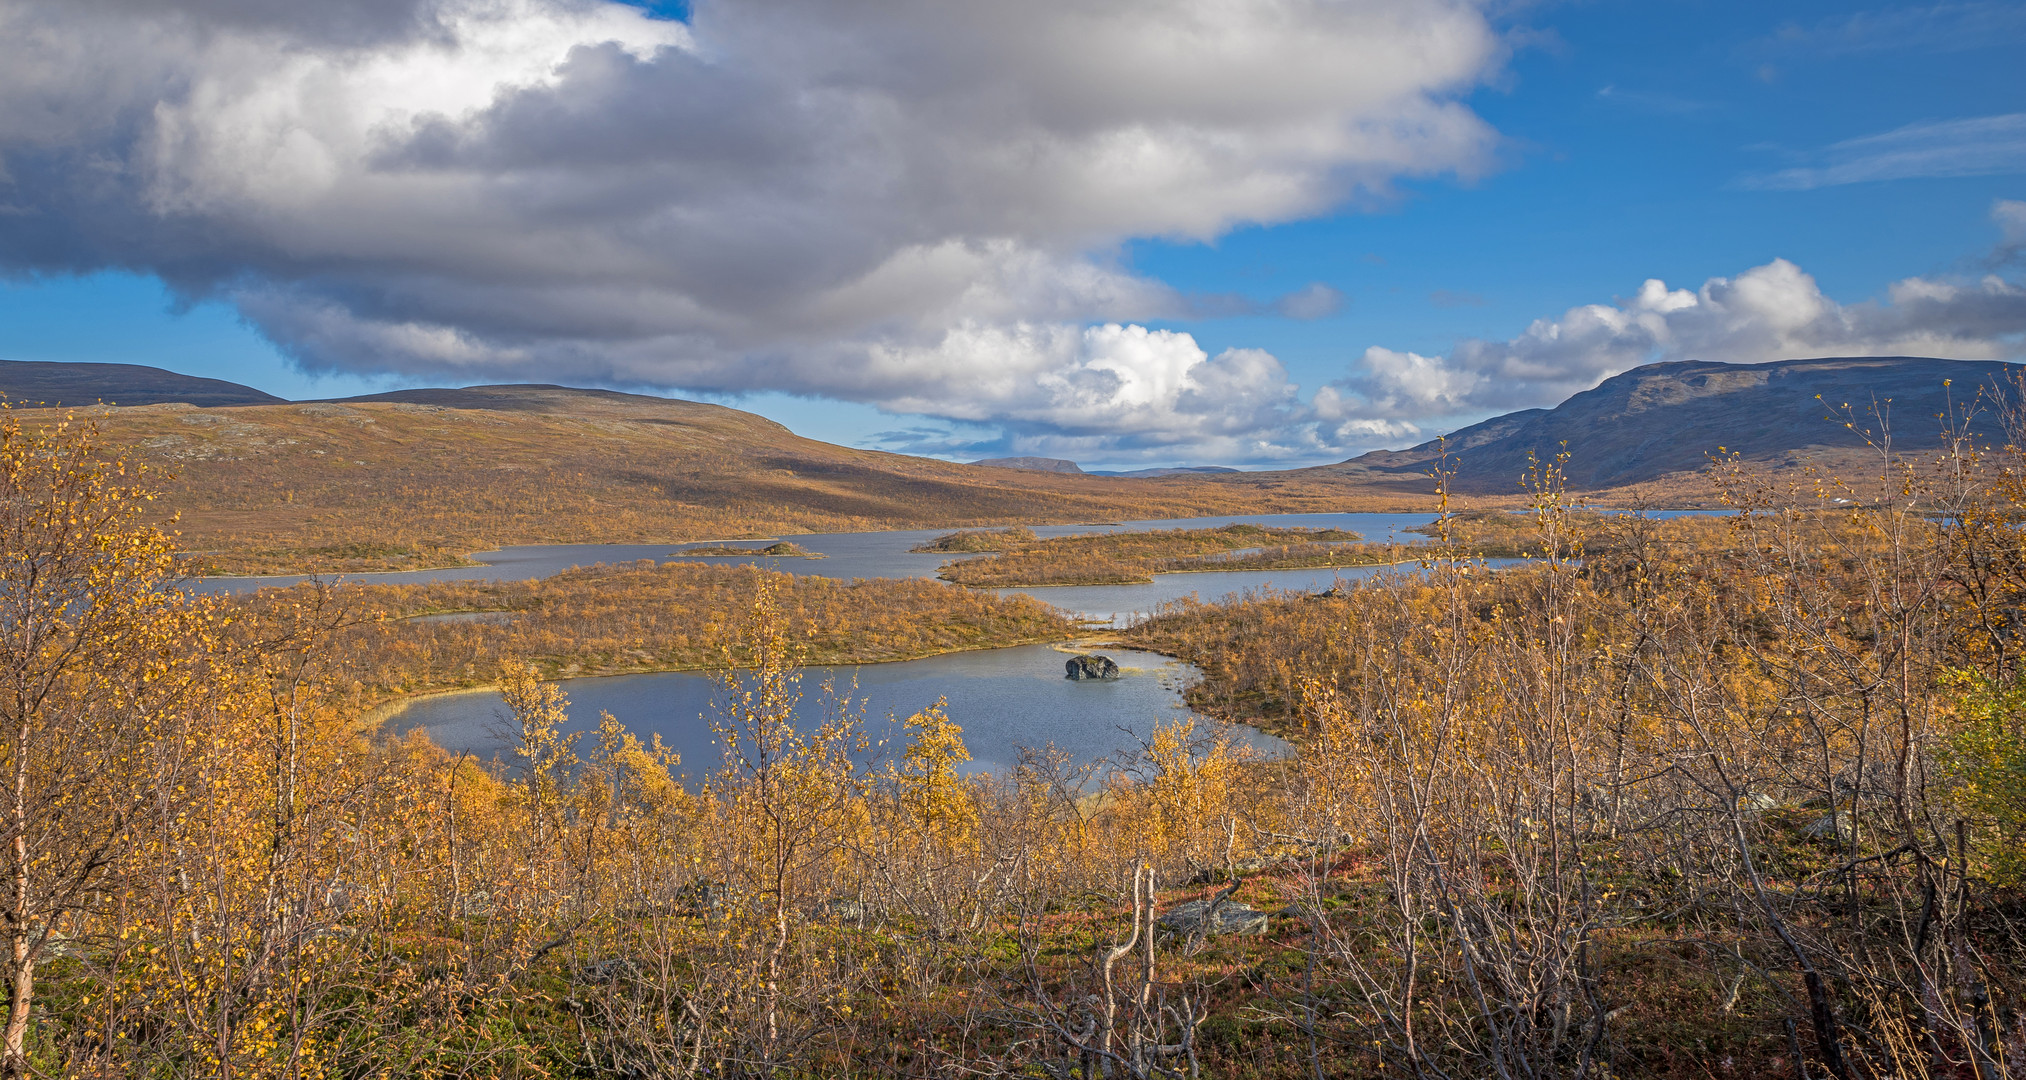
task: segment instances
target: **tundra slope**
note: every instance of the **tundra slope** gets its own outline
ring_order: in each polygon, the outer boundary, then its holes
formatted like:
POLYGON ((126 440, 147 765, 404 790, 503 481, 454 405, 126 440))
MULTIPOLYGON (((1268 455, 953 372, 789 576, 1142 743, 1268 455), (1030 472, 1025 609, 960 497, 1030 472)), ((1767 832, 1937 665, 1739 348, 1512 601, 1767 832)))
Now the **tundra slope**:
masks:
MULTIPOLYGON (((798 533, 1231 514, 1424 508, 1425 498, 1371 492, 1340 476, 1301 473, 1227 474, 1127 479, 1006 470, 841 447, 797 436, 777 423, 727 407, 610 391, 518 385, 409 390, 336 401, 205 406, 176 402, 86 408, 105 435, 163 474, 162 515, 176 514, 183 548, 202 553, 210 571, 397 569, 454 563, 465 553, 507 544, 660 542, 798 533)), ((66 410, 31 409, 23 420, 54 423, 66 410)), ((119 401, 126 387, 113 380, 93 400, 119 401)))

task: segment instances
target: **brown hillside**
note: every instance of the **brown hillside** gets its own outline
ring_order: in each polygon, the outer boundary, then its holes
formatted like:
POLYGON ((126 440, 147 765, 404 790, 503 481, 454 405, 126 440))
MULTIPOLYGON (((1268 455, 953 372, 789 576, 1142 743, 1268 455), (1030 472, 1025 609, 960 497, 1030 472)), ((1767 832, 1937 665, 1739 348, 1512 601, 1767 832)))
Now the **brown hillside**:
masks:
POLYGON ((130 406, 178 402, 206 406, 282 403, 284 399, 228 381, 186 375, 158 368, 123 364, 0 360, 0 397, 20 406, 81 407, 103 403, 130 406))
POLYGON ((162 506, 179 514, 184 548, 205 553, 213 570, 439 565, 472 550, 522 543, 656 542, 770 534, 1265 512, 1412 509, 1428 504, 1424 497, 1374 493, 1351 478, 1305 471, 1130 479, 1024 472, 844 448, 796 436, 779 424, 731 408, 653 397, 538 385, 399 392, 345 401, 206 408, 175 404, 89 410, 113 441, 137 447, 139 459, 170 471, 162 506))

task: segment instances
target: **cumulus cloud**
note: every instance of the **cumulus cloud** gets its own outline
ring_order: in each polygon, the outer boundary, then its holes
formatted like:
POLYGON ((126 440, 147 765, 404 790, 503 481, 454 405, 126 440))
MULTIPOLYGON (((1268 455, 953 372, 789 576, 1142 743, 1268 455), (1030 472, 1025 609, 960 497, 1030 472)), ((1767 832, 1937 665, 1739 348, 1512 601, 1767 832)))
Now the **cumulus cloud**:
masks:
POLYGON ((919 349, 879 348, 874 364, 884 377, 913 386, 895 391, 893 408, 1001 425, 1022 449, 1102 448, 1126 458, 1150 452, 1214 449, 1243 458, 1284 456, 1271 439, 1298 419, 1297 389, 1276 357, 1256 349, 1230 349, 1212 357, 1187 333, 1111 323, 1079 329, 1049 323, 1010 326, 967 325, 952 329, 939 343, 919 349))
MULTIPOLYGON (((1422 437, 1447 418, 1553 402, 1636 363, 1683 356, 1745 361, 1833 353, 2017 354, 2026 297, 2007 279, 1901 281, 1883 302, 1837 305, 1794 265, 1778 261, 1688 292, 1651 281, 1628 300, 1576 308, 1505 342, 1464 341, 1442 356, 1372 346, 1340 381, 1304 397, 1275 357, 1251 348, 1209 353, 1190 335, 1146 324, 1223 314, 1315 319, 1341 312, 1348 298, 1320 281, 1276 299, 1182 295, 1121 265, 1116 254, 1134 237, 1211 240, 1238 226, 1292 221, 1385 194, 1401 178, 1483 170, 1498 138, 1460 99, 1498 71, 1506 49, 1477 0, 1054 0, 995 6, 925 0, 698 0, 685 23, 605 0, 14 0, 0 5, 0 273, 155 273, 189 299, 223 299, 309 368, 462 379, 602 382, 723 393, 776 390, 862 402, 1000 433, 1005 451, 1107 460, 1307 461, 1422 437)), ((1816 166, 1767 181, 1787 187, 2010 168, 2020 149, 2019 116, 1911 127, 1827 148, 1816 166)), ((2007 201, 1992 212, 2006 237, 1997 262, 2018 256, 2026 213, 2007 201)))
MULTIPOLYGON (((1181 450, 1201 460, 1282 462, 1331 460, 1376 447, 1408 445, 1490 414, 1556 404, 1620 372, 1646 363, 1691 359, 1746 363, 1818 356, 1908 355, 2012 360, 2026 356, 2026 287, 1994 274, 1970 281, 1915 277, 1892 283, 1881 300, 1844 304, 1824 294, 1813 277, 1789 261, 1778 259, 1731 277, 1713 277, 1692 291, 1652 279, 1618 302, 1583 305, 1535 322, 1509 340, 1465 339, 1443 356, 1370 345, 1344 376, 1304 398, 1274 357, 1256 350, 1230 350, 1212 357, 1188 334, 1112 324, 1080 330, 1051 325, 961 327, 925 349, 882 354, 881 370, 898 383, 952 370, 996 371, 1002 378, 968 383, 971 405, 956 418, 1002 425, 1010 437, 990 444, 995 451, 1105 460, 1170 459, 1181 450)), ((919 401, 898 398, 899 405, 923 410, 958 390, 928 383, 919 401)), ((1992 213, 2001 229, 2012 227, 2018 203, 1999 203, 1992 213)), ((932 440, 907 445, 932 449, 932 440)))
MULTIPOLYGON (((1003 421, 1062 438, 1224 439, 1285 407, 1292 390, 1273 358, 1241 351, 1205 357, 1190 339, 1130 324, 1190 314, 1190 299, 1120 267, 1109 254, 1135 236, 1210 240, 1238 225, 1291 221, 1387 191, 1397 178, 1482 169, 1497 138, 1458 98, 1498 68, 1505 47, 1474 0, 1044 0, 1012 6, 924 0, 699 0, 683 23, 603 0, 377 0, 340 4, 207 0, 17 0, 0 7, 0 272, 154 272, 190 298, 222 298, 309 368, 482 379, 602 380, 704 391, 791 390, 955 419, 1003 421)), ((1312 319, 1340 310, 1343 296, 1320 283, 1256 310, 1312 319)))
MULTIPOLYGON (((1730 278, 1712 277, 1697 290, 1671 289, 1659 279, 1649 279, 1631 296, 1611 304, 1584 305, 1531 324, 1524 333, 1507 341, 1464 340, 1445 357, 1374 347, 1367 348, 1350 376, 1318 391, 1310 407, 1329 440, 1348 440, 1372 420, 1420 421, 1551 405, 1632 367, 1651 362, 1691 359, 1743 363, 1821 356, 1912 355, 1973 359, 2016 358, 2026 351, 2026 288, 1993 274, 1971 282, 1912 277, 1891 285, 1885 301, 1843 305, 1823 294, 1814 278, 1789 261, 1778 259, 1730 278)), ((2007 223, 2010 211, 2001 203, 1996 216, 2007 223)))

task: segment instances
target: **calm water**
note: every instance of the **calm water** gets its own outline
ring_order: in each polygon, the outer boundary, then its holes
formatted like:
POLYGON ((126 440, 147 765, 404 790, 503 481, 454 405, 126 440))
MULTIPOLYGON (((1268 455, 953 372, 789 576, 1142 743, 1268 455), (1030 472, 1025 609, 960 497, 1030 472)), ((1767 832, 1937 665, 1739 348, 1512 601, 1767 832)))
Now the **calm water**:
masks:
MULTIPOLYGON (((893 717, 905 717, 946 697, 949 716, 962 727, 974 771, 1001 771, 1018 762, 1020 748, 1054 745, 1085 762, 1129 751, 1158 724, 1190 716, 1179 691, 1198 676, 1192 666, 1163 656, 1131 650, 1105 649, 1126 671, 1119 681, 1074 682, 1064 678, 1064 663, 1072 654, 1047 646, 1021 646, 887 664, 806 669, 798 715, 813 725, 834 710, 834 699, 822 690, 826 681, 855 700, 874 739, 895 738, 893 717)), ((721 753, 707 720, 721 694, 712 675, 685 672, 563 680, 574 730, 594 730, 600 711, 608 711, 644 740, 655 734, 681 754, 685 773, 694 778, 715 768, 721 753)), ((388 722, 391 731, 425 727, 440 745, 489 757, 502 751, 503 705, 497 693, 481 692, 416 701, 388 722)), ((1249 746, 1267 753, 1279 753, 1287 744, 1252 728, 1235 729, 1249 746)))
MULTIPOLYGON (((1316 592, 1383 574, 1411 572, 1412 566, 1158 574, 1150 584, 1005 588, 993 590, 1001 595, 1022 594, 1035 597, 1077 617, 1114 628, 1124 628, 1168 604, 1191 596, 1210 603, 1230 596, 1285 591, 1316 592)), ((1512 565, 1522 560, 1494 559, 1485 562, 1494 567, 1512 565)))
MULTIPOLYGON (((1072 613, 1102 621, 1121 620, 1191 594, 1210 602, 1235 593, 1266 588, 1315 590, 1329 587, 1335 580, 1370 576, 1372 567, 1338 571, 1248 571, 1158 576, 1153 583, 1141 585, 1000 590, 1004 592, 1025 592, 1072 613)), ((722 557, 703 560, 712 563, 752 563, 789 573, 847 580, 862 578, 933 578, 950 554, 917 554, 908 549, 953 531, 947 528, 840 534, 805 534, 780 537, 827 558, 722 557)), ((346 575, 340 580, 390 584, 461 580, 532 580, 575 567, 677 557, 686 545, 552 545, 511 547, 471 555, 479 566, 430 570, 346 575)), ((1213 528, 1236 523, 1352 530, 1374 542, 1421 543, 1428 538, 1404 530, 1434 520, 1433 514, 1282 514, 1107 522, 1033 527, 1040 537, 1178 528, 1213 528)), ((244 592, 265 586, 295 584, 305 577, 205 578, 192 586, 200 591, 244 592)), ((763 547, 772 541, 737 541, 728 546, 763 547)))

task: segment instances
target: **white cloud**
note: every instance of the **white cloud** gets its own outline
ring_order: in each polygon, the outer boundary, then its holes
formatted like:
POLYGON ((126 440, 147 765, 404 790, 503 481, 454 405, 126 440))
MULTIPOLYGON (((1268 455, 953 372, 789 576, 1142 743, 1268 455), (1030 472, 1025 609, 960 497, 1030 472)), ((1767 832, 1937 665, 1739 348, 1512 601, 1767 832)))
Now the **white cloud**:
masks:
MULTIPOLYGON (((150 271, 191 297, 222 297, 311 368, 492 380, 595 381, 719 392, 780 389, 1000 428, 1011 451, 1108 460, 1309 461, 1412 437, 1451 416, 1551 403, 1627 366, 1657 358, 1761 359, 1838 352, 2016 353, 2022 290, 2004 280, 1900 282, 1886 303, 1840 306, 1782 261, 1687 292, 1651 282, 1630 300, 1577 308, 1505 342, 1464 341, 1444 357, 1372 347, 1348 378, 1304 400, 1277 359, 1256 349, 1208 353, 1193 337, 1145 324, 1190 313, 1328 317, 1346 300, 1323 282, 1273 300, 1183 296, 1120 265, 1115 253, 1137 236, 1210 240, 1242 224, 1287 222, 1384 194, 1401 178, 1483 170, 1498 138, 1460 99, 1499 69, 1506 48, 1475 0, 1046 0, 996 7, 929 0, 699 0, 687 25, 604 0, 350 0, 342 5, 221 0, 13 0, 0 4, 0 272, 150 271)), ((1831 147, 1814 170, 1778 182, 1814 184, 2011 167, 2026 132, 2017 115, 1911 127, 1831 147)), ((2014 230, 2018 204, 2000 203, 1993 216, 2014 230)))
POLYGON ((1289 318, 1308 320, 1330 317, 1342 311, 1348 302, 1348 298, 1340 291, 1324 283, 1316 282, 1278 299, 1272 307, 1275 312, 1289 318))
POLYGON ((1949 52, 2000 46, 2026 37, 2026 10, 2015 3, 1974 0, 1967 2, 1924 3, 1914 6, 1888 7, 1833 16, 1806 26, 1793 22, 1747 48, 1750 53, 1805 51, 1833 55, 1859 55, 1879 53, 1949 52))
POLYGON ((1740 186, 1770 190, 1803 190, 1846 184, 1920 178, 1942 178, 2026 172, 2026 113, 2010 114, 1908 125, 1888 132, 1833 143, 1822 153, 1823 165, 1787 169, 1741 179, 1740 186))
POLYGON ((1992 255, 1992 262, 2001 264, 2019 258, 2022 253, 2026 253, 2026 201, 2016 200, 1996 200, 1990 214, 2000 230, 2000 241, 1992 255))
MULTIPOLYGON (((1497 137, 1457 99, 1498 68, 1506 48, 1474 0, 1044 0, 1018 5, 949 4, 943 0, 699 0, 687 25, 602 0, 368 0, 331 6, 228 0, 17 0, 0 7, 0 249, 0 271, 67 272, 115 267, 156 273, 189 296, 222 297, 308 367, 478 379, 604 380, 715 392, 781 389, 1082 437, 1096 425, 1134 439, 1173 441, 1253 425, 1262 406, 1249 382, 1286 383, 1265 354, 1203 355, 1191 339, 1128 324, 1189 313, 1191 300, 1117 266, 1110 254, 1131 237, 1214 238, 1237 225, 1294 220, 1384 192, 1399 178, 1483 169, 1497 137)), ((1341 309, 1342 294, 1322 283, 1242 312, 1317 319, 1341 309)))
POLYGON ((1134 325, 1106 324, 1079 329, 1059 324, 1023 324, 1010 327, 975 325, 955 327, 935 346, 913 349, 882 348, 875 353, 875 367, 898 387, 891 406, 897 410, 1011 425, 1033 439, 1049 433, 1076 439, 1103 438, 1126 448, 1174 447, 1212 438, 1236 437, 1276 431, 1290 421, 1297 391, 1278 360, 1261 350, 1231 349, 1210 357, 1189 334, 1134 325))
POLYGON ((1445 356, 1368 346, 1345 378, 1318 388, 1305 402, 1276 359, 1258 350, 1229 350, 1212 358, 1189 335, 1117 323, 1084 329, 1058 324, 962 327, 926 349, 885 354, 880 368, 896 383, 914 382, 920 396, 896 399, 901 408, 1006 426, 1009 451, 1093 460, 1319 461, 1381 446, 1401 446, 1490 414, 1555 404, 1625 370, 1651 362, 1692 359, 1746 363, 1815 356, 1912 355, 1981 359, 2026 356, 2026 288, 1995 275, 1976 280, 1907 279, 1891 284, 1883 301, 1839 304, 1796 264, 1778 259, 1731 277, 1710 278, 1697 289, 1675 289, 1654 278, 1617 302, 1583 305, 1535 322, 1509 341, 1463 340, 1445 356), (995 373, 995 377, 937 383, 938 372, 995 373), (962 399, 961 410, 940 403, 962 399))
POLYGON ((2018 244, 2026 241, 2026 201, 2014 200, 1998 200, 1993 204, 1992 217, 1999 224, 2003 242, 2007 244, 2018 244))
POLYGON ((1553 405, 1611 376, 1647 362, 1690 359, 1742 363, 1820 356, 1912 355, 1975 359, 2019 357, 2026 349, 2026 288, 1995 275, 1971 283, 1912 277, 1891 285, 1887 303, 1840 304, 1822 293, 1814 278, 1789 261, 1778 259, 1730 278, 1711 278, 1695 291, 1671 288, 1651 278, 1632 296, 1614 303, 1576 306, 1557 318, 1536 320, 1523 334, 1506 341, 1464 340, 1445 357, 1373 347, 1366 350, 1352 375, 1317 393, 1311 407, 1318 419, 1333 423, 1348 418, 1412 419, 1426 425, 1429 418, 1458 417, 1553 405))

